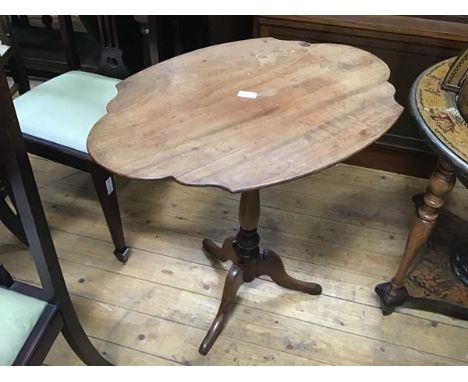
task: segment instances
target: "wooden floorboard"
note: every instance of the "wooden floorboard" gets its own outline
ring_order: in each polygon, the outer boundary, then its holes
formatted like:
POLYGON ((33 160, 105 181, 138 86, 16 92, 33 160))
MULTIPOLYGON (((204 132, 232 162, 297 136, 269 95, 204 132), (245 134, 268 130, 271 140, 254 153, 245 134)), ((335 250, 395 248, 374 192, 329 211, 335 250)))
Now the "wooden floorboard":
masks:
MULTIPOLYGON (((89 175, 33 156, 33 168, 68 286, 78 313, 93 342, 113 363, 125 365, 330 365, 463 365, 468 363, 468 323, 440 315, 403 308, 386 318, 381 315, 373 289, 375 284, 388 279, 397 266, 413 211, 411 196, 426 189, 427 181, 421 179, 347 165, 339 165, 311 176, 264 190, 261 194, 262 210, 260 225, 262 245, 276 250, 283 256, 286 267, 293 276, 323 284, 322 296, 311 296, 282 289, 266 278, 242 285, 236 308, 226 328, 207 357, 199 356, 197 349, 216 313, 229 264, 221 264, 201 250, 201 238, 208 237, 218 241, 236 230, 238 196, 212 188, 189 188, 169 181, 141 182, 117 178, 117 187, 127 239, 133 254, 126 265, 122 265, 112 256, 112 244, 89 175)), ((0 231, 0 260, 18 279, 38 283, 28 250, 1 226, 0 231)), ((61 338, 45 361, 51 365, 80 363, 61 338)), ((457 186, 446 206, 460 216, 468 218, 468 192, 457 186)))

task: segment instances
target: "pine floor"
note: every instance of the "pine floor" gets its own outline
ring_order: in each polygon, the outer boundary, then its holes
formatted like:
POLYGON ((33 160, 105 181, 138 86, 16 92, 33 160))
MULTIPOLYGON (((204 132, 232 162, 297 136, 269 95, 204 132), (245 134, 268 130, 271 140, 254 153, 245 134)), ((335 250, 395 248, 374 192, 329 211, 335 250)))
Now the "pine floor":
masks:
MULTIPOLYGON (((220 242, 237 228, 238 196, 218 189, 184 187, 171 181, 145 182, 116 178, 126 236, 133 253, 125 266, 114 259, 109 234, 89 176, 79 171, 32 156, 33 168, 64 274, 78 314, 92 341, 111 362, 122 365, 468 365, 468 322, 420 311, 403 309, 387 317, 382 316, 373 289, 376 283, 388 280, 398 264, 413 211, 411 195, 425 190, 426 180, 346 165, 339 165, 303 179, 266 189, 261 193, 262 207, 260 226, 263 246, 274 249, 283 256, 286 267, 293 276, 323 284, 322 296, 312 296, 282 289, 266 278, 242 285, 234 314, 207 357, 199 355, 197 349, 216 313, 228 267, 203 253, 200 242, 205 236, 220 242)), ((37 277, 28 250, 0 225, 0 261, 19 279, 37 284, 37 277)), ((48 365, 70 365, 81 364, 60 336, 46 360, 48 365)), ((468 191, 457 185, 447 205, 460 216, 468 219, 468 191)))

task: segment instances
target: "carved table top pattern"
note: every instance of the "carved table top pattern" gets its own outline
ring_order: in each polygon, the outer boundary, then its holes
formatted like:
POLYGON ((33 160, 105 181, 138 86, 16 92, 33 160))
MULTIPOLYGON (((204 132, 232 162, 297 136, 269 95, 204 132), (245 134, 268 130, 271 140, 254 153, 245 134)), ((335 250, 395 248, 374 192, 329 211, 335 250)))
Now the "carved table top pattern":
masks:
POLYGON ((88 151, 95 160, 110 171, 130 178, 143 179, 173 178, 183 184, 199 186, 216 186, 235 192, 251 190, 291 180, 325 168, 343 160, 372 143, 390 128, 402 112, 402 107, 394 101, 394 87, 388 83, 389 70, 386 64, 368 52, 348 46, 333 44, 318 44, 262 38, 229 43, 205 48, 173 58, 141 71, 118 84, 118 95, 108 104, 108 114, 96 123, 88 139, 88 151), (239 97, 239 91, 256 92, 256 98, 239 97))

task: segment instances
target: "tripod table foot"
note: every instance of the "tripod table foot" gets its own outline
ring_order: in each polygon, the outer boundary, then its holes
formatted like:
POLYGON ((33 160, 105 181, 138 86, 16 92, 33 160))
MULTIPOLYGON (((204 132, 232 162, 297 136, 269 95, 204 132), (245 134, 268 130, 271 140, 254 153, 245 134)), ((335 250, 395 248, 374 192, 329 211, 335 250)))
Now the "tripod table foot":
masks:
POLYGON ((231 313, 234 307, 238 291, 243 282, 243 271, 237 264, 233 264, 229 271, 226 279, 221 302, 218 312, 214 321, 199 348, 199 354, 206 355, 214 343, 221 332, 231 313))

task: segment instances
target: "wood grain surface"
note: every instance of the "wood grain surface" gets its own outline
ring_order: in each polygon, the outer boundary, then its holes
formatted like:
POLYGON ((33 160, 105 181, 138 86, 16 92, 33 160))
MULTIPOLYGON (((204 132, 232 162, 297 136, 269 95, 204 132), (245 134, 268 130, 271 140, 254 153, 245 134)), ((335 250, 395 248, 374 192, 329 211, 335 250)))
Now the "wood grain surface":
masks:
POLYGON ((237 192, 259 188, 291 180, 330 166, 350 156, 378 139, 397 120, 403 108, 394 101, 394 87, 387 82, 389 71, 385 63, 369 53, 349 46, 333 44, 319 44, 263 38, 242 41, 209 47, 170 59, 147 69, 118 84, 118 95, 108 104, 108 114, 96 123, 88 139, 88 150, 92 157, 107 169, 126 177, 140 179, 154 179, 173 178, 182 184, 203 186, 210 185, 237 192), (238 97, 239 90, 258 93, 255 99, 238 97))

